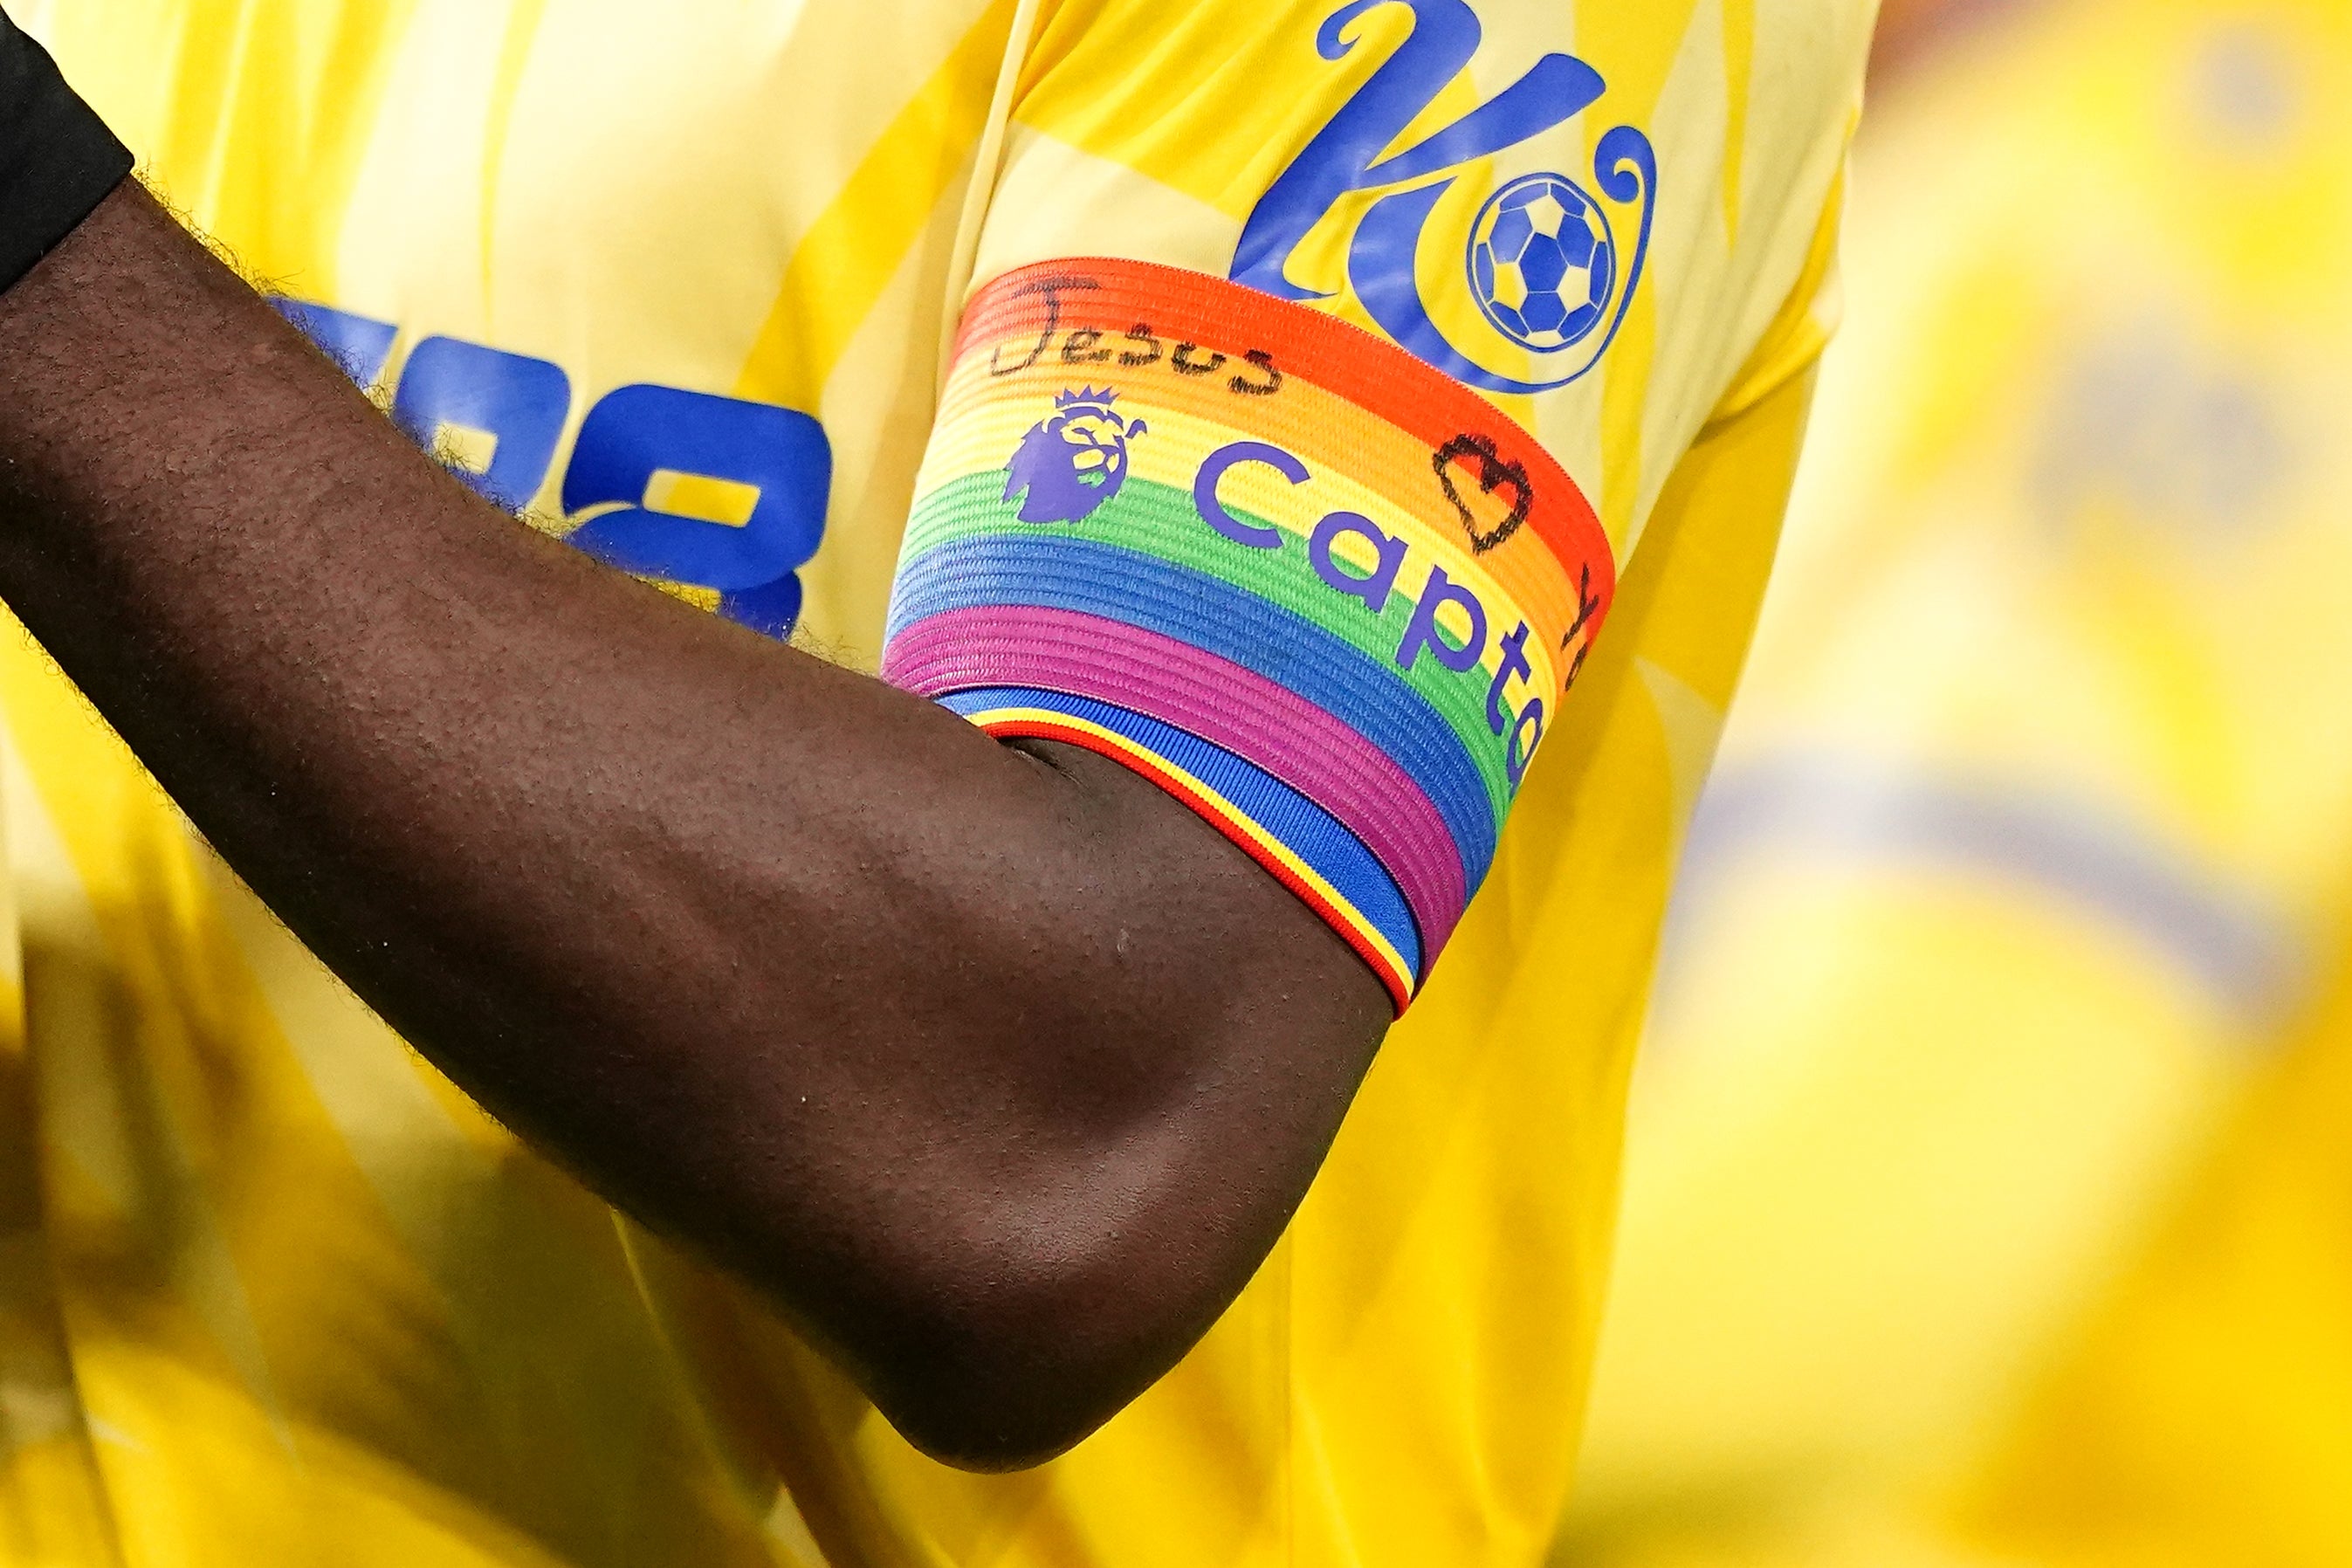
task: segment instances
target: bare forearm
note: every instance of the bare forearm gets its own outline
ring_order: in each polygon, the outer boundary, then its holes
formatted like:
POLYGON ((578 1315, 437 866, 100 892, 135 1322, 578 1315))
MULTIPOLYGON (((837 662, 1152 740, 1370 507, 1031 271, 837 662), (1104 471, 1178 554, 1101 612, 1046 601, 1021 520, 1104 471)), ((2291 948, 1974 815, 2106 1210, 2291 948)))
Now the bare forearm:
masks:
POLYGON ((1137 1321, 1108 1307, 1161 1242, 1151 1288, 1191 1289, 1198 1321, 1099 1348, 1130 1383, 1156 1373, 1246 1275, 1309 1176, 1387 1016, 1379 987, 1311 915, 1178 805, 1097 758, 1008 751, 937 708, 704 616, 513 524, 424 459, 289 328, 130 188, 0 302, 0 590, 212 839, 301 937, 441 1067, 629 1208, 702 1245, 774 1290, 905 1407, 908 1368, 962 1352, 957 1337, 1100 1290, 1112 1342, 1137 1321), (1153 1234, 1172 1189, 1197 1217, 1182 1239, 1153 1234), (989 1276, 908 1291, 944 1258, 989 1276))

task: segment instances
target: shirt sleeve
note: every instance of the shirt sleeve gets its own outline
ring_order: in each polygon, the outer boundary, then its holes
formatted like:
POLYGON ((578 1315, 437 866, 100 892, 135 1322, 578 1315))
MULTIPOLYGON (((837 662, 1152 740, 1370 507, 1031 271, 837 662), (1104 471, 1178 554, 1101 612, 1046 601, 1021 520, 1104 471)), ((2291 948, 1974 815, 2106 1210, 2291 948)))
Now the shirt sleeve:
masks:
POLYGON ((1814 370, 1843 316, 1843 294, 1840 267, 1846 176, 1842 168, 1822 206, 1795 285, 1708 418, 1710 427, 1736 418, 1814 370))
MULTIPOLYGON (((1538 396, 1598 363, 1644 279, 1658 172, 1647 136, 1607 112, 1601 74, 1560 48, 1522 50, 1512 83, 1480 104, 1465 70, 1480 26, 1465 5, 1097 4, 1052 6, 1021 86, 900 561, 882 673, 1001 737, 1051 738, 1114 757, 1182 800, 1313 907, 1406 1007, 1492 867, 1515 797, 1610 611, 1617 561, 1588 495, 1535 430, 1581 426, 1538 396), (1453 346, 1476 332, 1492 346, 1475 364, 1453 346), (1442 286, 1415 279, 1450 256, 1442 286)), ((1521 34, 1568 28, 1549 6, 1514 10, 1521 34)))

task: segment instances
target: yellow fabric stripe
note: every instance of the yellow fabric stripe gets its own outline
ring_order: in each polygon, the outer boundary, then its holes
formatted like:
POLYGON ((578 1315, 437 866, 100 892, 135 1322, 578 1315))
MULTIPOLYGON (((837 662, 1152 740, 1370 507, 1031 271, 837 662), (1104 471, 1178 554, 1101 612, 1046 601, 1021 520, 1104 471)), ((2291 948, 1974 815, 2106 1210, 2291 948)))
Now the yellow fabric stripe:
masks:
MULTIPOLYGON (((257 276, 316 298, 333 297, 339 233, 376 125, 382 92, 400 55, 396 42, 414 16, 414 0, 324 9, 299 0, 211 0, 177 8, 176 68, 154 142, 136 148, 167 195, 191 208, 199 225, 234 243, 240 261, 257 276), (287 189, 303 190, 301 202, 282 199, 287 189)), ((117 47, 103 40, 79 52, 102 59, 117 47)), ((108 26, 106 7, 90 6, 90 22, 108 26)))
POLYGON ((1737 247, 1740 221, 1756 30, 1755 0, 1721 0, 1723 47, 1727 89, 1727 142, 1723 180, 1723 199, 1727 246, 1737 247))
POLYGON ((0 1344, 6 1352, 0 1359, 0 1563, 70 1564, 78 1568, 120 1563, 108 1503, 95 1465, 56 1292, 56 1272, 39 1170, 40 1131, 26 1047, 22 941, 14 875, 0 878, 0 1344))
POLYGON ((520 85, 545 11, 547 0, 516 0, 504 32, 495 85, 490 95, 483 153, 484 166, 479 207, 480 237, 478 247, 484 299, 494 296, 492 260, 496 230, 495 216, 501 191, 504 156, 520 85))
POLYGON ((963 168, 984 129, 1016 0, 996 0, 883 133, 793 253, 776 297, 733 389, 737 396, 814 412, 846 349, 963 168))
MULTIPOLYGON (((404 1247, 272 1015, 254 974, 215 922, 198 844, 161 790, 15 622, 0 622, 0 700, 21 763, 79 879, 111 970, 100 980, 121 984, 137 1005, 139 1058, 167 1095, 170 1179, 197 1201, 184 1216, 191 1247, 179 1290, 252 1396, 270 1405, 268 1363, 314 1331, 302 1319, 303 1275, 323 1257, 364 1260, 375 1287, 415 1323, 439 1318, 438 1295, 404 1247), (234 1192, 216 1191, 206 1172, 237 1171, 234 1192), (233 1060, 219 1057, 222 1041, 235 1041, 233 1060), (316 1237, 317 1253, 289 1243, 316 1237)), ((87 1041, 54 1047, 46 1065, 64 1070, 104 1070, 87 1041)))
MULTIPOLYGON (((1604 371, 1601 416, 1603 472, 1609 477, 1595 503, 1622 569, 1633 534, 1635 510, 1644 489, 1644 424, 1649 409, 1648 395, 1658 348, 1656 303, 1662 285, 1654 276, 1635 292, 1604 371)), ((1696 8, 1696 0, 1670 0, 1664 4, 1635 6, 1593 5, 1579 7, 1576 19, 1578 52, 1585 58, 1610 60, 1612 92, 1605 101, 1606 112, 1586 116, 1592 150, 1612 125, 1651 125, 1675 58, 1679 57, 1696 8)))

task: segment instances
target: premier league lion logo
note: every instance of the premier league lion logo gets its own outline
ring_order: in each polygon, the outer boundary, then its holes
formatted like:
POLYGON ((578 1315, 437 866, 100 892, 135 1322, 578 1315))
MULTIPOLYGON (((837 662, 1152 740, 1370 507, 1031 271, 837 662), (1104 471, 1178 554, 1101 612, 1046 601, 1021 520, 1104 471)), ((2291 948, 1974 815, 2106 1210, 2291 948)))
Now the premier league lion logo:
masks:
POLYGON ((1017 515, 1025 523, 1081 522, 1118 495, 1129 470, 1128 441, 1148 433, 1144 420, 1127 421, 1111 410, 1117 393, 1087 387, 1076 392, 1065 391, 1055 397, 1054 416, 1030 427, 1010 463, 1004 500, 1025 495, 1017 515))

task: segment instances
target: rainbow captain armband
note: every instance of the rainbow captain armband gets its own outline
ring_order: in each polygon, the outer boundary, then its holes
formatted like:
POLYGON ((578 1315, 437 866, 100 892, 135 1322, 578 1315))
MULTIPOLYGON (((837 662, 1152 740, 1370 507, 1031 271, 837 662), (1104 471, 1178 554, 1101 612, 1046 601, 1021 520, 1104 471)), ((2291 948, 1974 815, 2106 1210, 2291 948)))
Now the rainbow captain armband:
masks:
POLYGON ((1588 501, 1555 460, 1497 407, 1393 346, 1334 318, 1207 276, 1129 261, 1085 259, 1030 268, 998 279, 969 304, 903 549, 883 664, 887 679, 941 702, 998 737, 1047 737, 1106 753, 1153 779, 1198 811, 1319 912, 1407 1005, 1488 870, 1520 779, 1598 631, 1614 584, 1613 556, 1588 501))

